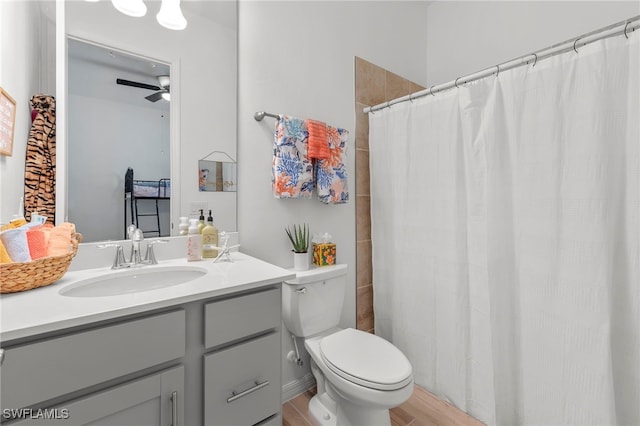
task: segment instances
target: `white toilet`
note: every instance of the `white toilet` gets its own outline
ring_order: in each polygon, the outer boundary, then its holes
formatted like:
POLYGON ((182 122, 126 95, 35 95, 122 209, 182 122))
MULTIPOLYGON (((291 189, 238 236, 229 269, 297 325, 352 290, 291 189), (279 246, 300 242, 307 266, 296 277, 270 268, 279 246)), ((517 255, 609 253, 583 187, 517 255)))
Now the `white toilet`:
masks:
POLYGON ((351 328, 343 329, 338 327, 342 311, 347 269, 346 265, 332 265, 299 272, 295 279, 285 282, 283 289, 283 319, 288 330, 296 336, 304 338, 305 346, 311 357, 311 369, 317 383, 317 393, 309 403, 309 411, 318 425, 352 425, 373 426, 390 424, 389 409, 407 401, 413 392, 413 378, 411 364, 401 351, 383 338, 351 328))

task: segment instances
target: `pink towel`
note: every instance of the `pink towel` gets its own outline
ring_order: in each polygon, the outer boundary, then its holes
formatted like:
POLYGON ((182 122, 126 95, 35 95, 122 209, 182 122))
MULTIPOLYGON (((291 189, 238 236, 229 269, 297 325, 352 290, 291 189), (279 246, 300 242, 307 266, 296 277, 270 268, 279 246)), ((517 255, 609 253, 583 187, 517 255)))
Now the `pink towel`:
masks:
POLYGON ((317 159, 328 159, 330 155, 329 143, 327 137, 327 127, 326 123, 310 119, 306 119, 306 123, 309 135, 308 140, 308 157, 310 160, 317 159))
POLYGON ((36 260, 47 256, 47 239, 45 233, 41 228, 41 226, 37 226, 26 231, 26 236, 30 255, 32 260, 36 260))
POLYGON ((64 223, 52 229, 49 239, 47 256, 59 256, 67 254, 71 251, 71 237, 75 230, 74 224, 64 223))

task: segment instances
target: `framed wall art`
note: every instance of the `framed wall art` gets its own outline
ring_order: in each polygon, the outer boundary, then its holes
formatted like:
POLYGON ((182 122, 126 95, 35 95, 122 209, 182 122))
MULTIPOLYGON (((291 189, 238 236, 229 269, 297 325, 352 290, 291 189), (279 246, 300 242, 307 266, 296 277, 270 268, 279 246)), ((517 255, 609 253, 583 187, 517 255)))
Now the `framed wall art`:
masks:
POLYGON ((15 100, 3 89, 0 86, 0 155, 12 156, 15 121, 16 105, 15 100))

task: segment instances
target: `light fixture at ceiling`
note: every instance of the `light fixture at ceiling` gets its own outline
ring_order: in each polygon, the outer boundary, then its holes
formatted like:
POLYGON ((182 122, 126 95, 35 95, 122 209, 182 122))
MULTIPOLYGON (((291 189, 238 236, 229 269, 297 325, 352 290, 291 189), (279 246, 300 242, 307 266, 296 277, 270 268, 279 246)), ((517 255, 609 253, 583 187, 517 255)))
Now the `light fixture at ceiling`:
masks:
POLYGON ((159 24, 169 29, 176 30, 181 30, 187 27, 187 22, 180 8, 180 0, 162 0, 162 2, 160 10, 156 17, 159 24))
POLYGON ((170 92, 163 92, 162 95, 161 95, 164 100, 169 101, 170 101, 170 92))
MULTIPOLYGON (((159 24, 171 30, 182 30, 186 28, 187 22, 180 8, 180 0, 162 0, 161 7, 156 17, 159 24)), ((135 17, 141 17, 145 15, 147 11, 147 7, 142 0, 111 0, 114 7, 119 11, 124 14, 135 17)), ((97 2, 100 0, 84 0, 88 2, 97 2)))
POLYGON ((142 0, 111 0, 114 7, 119 11, 127 15, 135 17, 141 17, 145 15, 147 11, 147 7, 142 0))

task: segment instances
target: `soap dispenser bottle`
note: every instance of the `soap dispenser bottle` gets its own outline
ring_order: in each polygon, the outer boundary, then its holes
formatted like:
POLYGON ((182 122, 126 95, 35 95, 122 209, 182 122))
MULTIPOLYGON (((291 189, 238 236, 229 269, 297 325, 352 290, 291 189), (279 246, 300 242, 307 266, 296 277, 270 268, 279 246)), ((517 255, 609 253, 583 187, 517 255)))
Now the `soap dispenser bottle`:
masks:
POLYGON ((188 227, 189 229, 188 218, 186 217, 180 217, 179 230, 179 235, 184 236, 184 235, 188 235, 188 227))
POLYGON ((188 229, 187 244, 187 261, 197 261, 202 259, 202 235, 199 234, 198 229, 198 223, 196 219, 190 219, 190 225, 188 229))
POLYGON ((203 209, 200 209, 200 216, 197 225, 199 234, 202 234, 202 231, 206 224, 205 223, 205 219, 203 211, 203 209))
POLYGON ((216 258, 218 255, 218 250, 214 247, 217 247, 218 243, 218 231, 214 225, 211 210, 209 210, 209 215, 207 219, 207 223, 202 232, 202 241, 203 245, 202 256, 204 258, 216 258))

